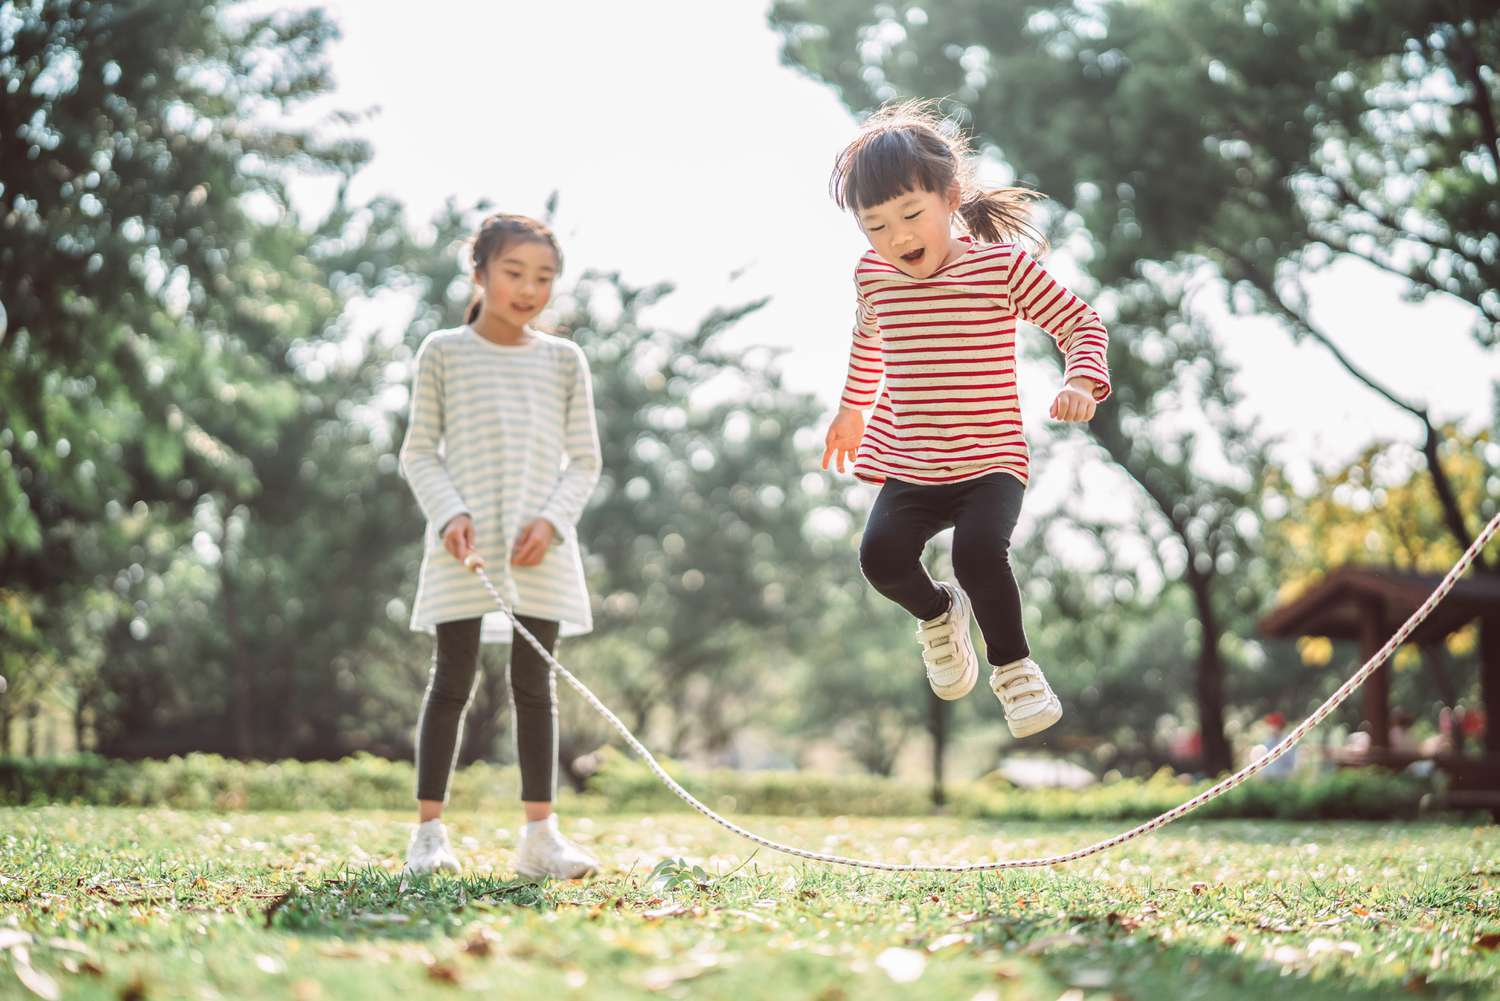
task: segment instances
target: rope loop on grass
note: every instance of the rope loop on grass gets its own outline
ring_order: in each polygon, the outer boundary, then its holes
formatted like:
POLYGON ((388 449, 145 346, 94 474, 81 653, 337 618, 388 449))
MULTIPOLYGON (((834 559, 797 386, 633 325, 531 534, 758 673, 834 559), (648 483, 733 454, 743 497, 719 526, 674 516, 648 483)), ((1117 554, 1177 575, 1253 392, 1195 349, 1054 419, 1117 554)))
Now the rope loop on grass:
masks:
POLYGON ((1380 667, 1442 600, 1500 528, 1500 516, 1496 514, 1425 601, 1387 642, 1296 728, 1260 758, 1183 803, 1127 831, 1070 852, 1030 858, 967 862, 943 865, 894 863, 840 856, 782 844, 741 827, 708 807, 674 780, 621 720, 581 681, 562 665, 521 623, 487 576, 482 559, 472 552, 465 562, 476 574, 513 627, 582 698, 612 726, 665 786, 700 814, 742 838, 775 851, 814 862, 888 872, 919 873, 963 873, 1053 866, 1102 853, 1167 825, 1238 786, 1288 752, 1351 695, 1380 667))

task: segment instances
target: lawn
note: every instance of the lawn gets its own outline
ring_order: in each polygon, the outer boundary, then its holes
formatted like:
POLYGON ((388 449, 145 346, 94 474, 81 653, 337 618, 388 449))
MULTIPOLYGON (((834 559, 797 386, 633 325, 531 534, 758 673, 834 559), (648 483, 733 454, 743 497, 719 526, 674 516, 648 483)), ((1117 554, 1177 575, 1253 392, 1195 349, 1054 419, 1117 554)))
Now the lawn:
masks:
MULTIPOLYGON (((41 806, 0 812, 0 998, 439 998, 454 997, 823 999, 956 998, 962 1001, 1235 998, 1500 998, 1500 829, 1471 824, 1184 822, 1111 852, 1052 870, 965 876, 892 876, 816 866, 760 851, 693 815, 617 816, 565 825, 606 861, 595 880, 535 886, 512 879, 513 818, 459 812, 449 822, 469 869, 463 878, 402 883, 396 871, 410 823, 404 813, 220 813, 41 806)), ((1064 850, 1114 832, 1103 824, 999 824, 951 819, 760 819, 748 824, 775 838, 847 854, 936 862, 1064 850)))

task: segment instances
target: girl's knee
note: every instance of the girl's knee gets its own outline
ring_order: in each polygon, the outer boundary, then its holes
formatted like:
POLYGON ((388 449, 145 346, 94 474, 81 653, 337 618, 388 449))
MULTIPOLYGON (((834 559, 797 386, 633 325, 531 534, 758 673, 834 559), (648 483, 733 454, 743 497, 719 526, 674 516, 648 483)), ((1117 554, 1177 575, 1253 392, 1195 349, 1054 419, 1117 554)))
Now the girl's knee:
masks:
POLYGON ((892 540, 867 533, 862 539, 859 554, 860 569, 868 581, 879 589, 882 585, 898 581, 911 570, 910 560, 891 545, 892 540))
POLYGON ((1010 547, 1008 542, 996 541, 982 545, 954 546, 952 559, 955 575, 965 590, 973 590, 972 585, 981 587, 999 572, 1008 574, 1011 570, 1009 557, 1010 547))

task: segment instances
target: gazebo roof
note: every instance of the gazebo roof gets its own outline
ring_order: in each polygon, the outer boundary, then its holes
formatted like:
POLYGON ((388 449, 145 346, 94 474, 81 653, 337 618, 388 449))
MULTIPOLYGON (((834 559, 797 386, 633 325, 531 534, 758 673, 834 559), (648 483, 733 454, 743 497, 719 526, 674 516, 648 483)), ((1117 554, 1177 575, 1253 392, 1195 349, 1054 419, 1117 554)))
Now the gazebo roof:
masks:
MULTIPOLYGON (((1388 635, 1396 630, 1430 595, 1442 579, 1442 575, 1416 573, 1383 567, 1347 566, 1335 569, 1296 598, 1277 607, 1260 620, 1259 629, 1271 637, 1326 636, 1334 639, 1359 640, 1368 617, 1376 614, 1381 633, 1388 635)), ((1418 644, 1438 642, 1482 614, 1500 614, 1500 575, 1472 576, 1460 580, 1408 640, 1418 644)))

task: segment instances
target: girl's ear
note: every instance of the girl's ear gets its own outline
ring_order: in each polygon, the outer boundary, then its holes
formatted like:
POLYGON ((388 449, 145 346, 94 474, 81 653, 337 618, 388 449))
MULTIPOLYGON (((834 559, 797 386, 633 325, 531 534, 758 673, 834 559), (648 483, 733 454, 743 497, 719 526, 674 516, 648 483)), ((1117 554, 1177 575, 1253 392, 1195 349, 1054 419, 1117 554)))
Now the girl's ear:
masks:
POLYGON ((962 190, 960 184, 956 181, 948 187, 946 200, 947 208, 950 213, 957 212, 962 202, 962 190))
POLYGON ((486 288, 487 275, 485 267, 476 267, 473 271, 472 276, 475 286, 482 290, 486 288))

